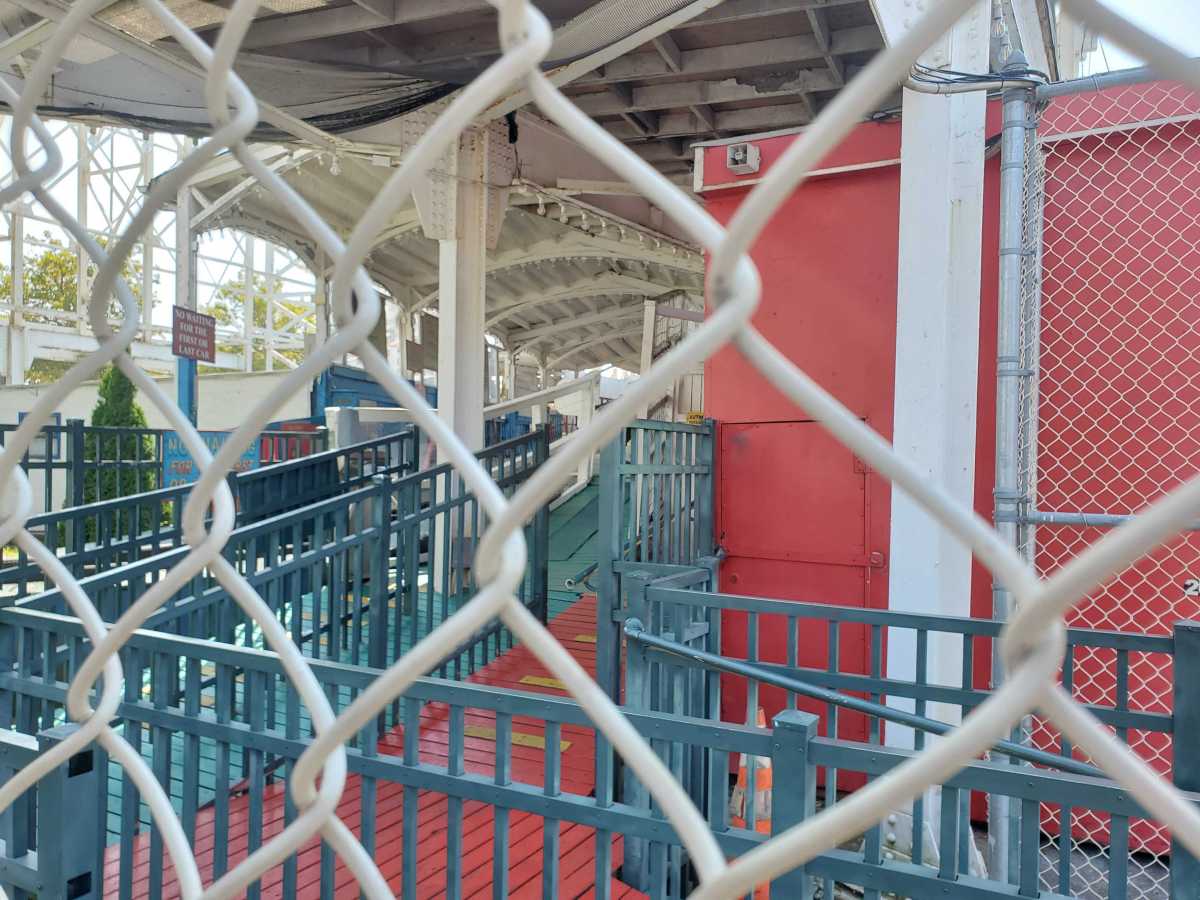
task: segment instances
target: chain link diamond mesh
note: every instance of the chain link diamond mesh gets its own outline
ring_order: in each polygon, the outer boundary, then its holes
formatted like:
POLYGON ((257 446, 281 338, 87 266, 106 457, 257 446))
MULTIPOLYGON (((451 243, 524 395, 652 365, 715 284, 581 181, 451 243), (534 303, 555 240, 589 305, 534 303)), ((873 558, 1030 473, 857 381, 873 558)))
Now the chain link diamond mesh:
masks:
MULTIPOLYGON (((0 545, 14 539, 62 590, 94 646, 69 688, 68 713, 82 727, 0 787, 0 810, 82 747, 97 740, 136 782, 174 866, 182 896, 233 897, 319 832, 371 897, 391 896, 386 880, 334 811, 346 780, 346 745, 379 711, 481 624, 499 616, 561 681, 648 789, 681 838, 698 873, 700 900, 736 897, 855 835, 930 785, 944 780, 1037 708, 1200 855, 1200 813, 1056 685, 1064 643, 1063 617, 1079 599, 1177 533, 1200 512, 1200 480, 1185 483, 1143 515, 1085 549, 1043 581, 974 513, 958 505, 794 366, 748 324, 760 290, 747 250, 778 206, 822 157, 903 78, 913 61, 966 10, 969 0, 914 4, 928 10, 833 101, 748 196, 727 230, 581 112, 542 76, 537 66, 551 45, 546 19, 524 0, 496 0, 503 55, 435 119, 344 242, 285 183, 250 153, 245 141, 259 119, 255 98, 231 69, 238 47, 252 21, 258 0, 236 1, 214 47, 204 43, 158 0, 142 0, 142 7, 206 71, 205 96, 213 133, 152 189, 120 238, 102 249, 44 189, 60 165, 49 134, 33 113, 65 51, 104 0, 77 0, 45 45, 19 96, 0 82, 14 113, 11 148, 16 177, 0 190, 0 204, 32 195, 86 250, 99 267, 87 309, 101 346, 43 395, 0 455, 0 480, 5 486, 0 545), (845 801, 730 862, 679 784, 598 687, 513 595, 526 567, 522 523, 646 402, 731 339, 754 365, 865 462, 906 491, 967 545, 1012 594, 1017 609, 1000 645, 1009 676, 955 731, 845 801), (508 499, 413 388, 396 376, 367 339, 381 309, 362 264, 375 237, 446 148, 495 100, 515 86, 525 87, 539 108, 683 227, 711 254, 709 281, 712 316, 573 439, 518 492, 508 499), (432 437, 477 497, 491 522, 477 553, 480 593, 386 671, 335 718, 311 671, 269 608, 221 554, 233 523, 233 504, 224 476, 286 397, 342 353, 352 351, 432 437), (214 459, 180 410, 125 354, 139 324, 136 300, 117 275, 140 235, 188 177, 226 148, 297 218, 336 264, 332 292, 337 331, 251 411, 214 459), (284 830, 207 887, 171 803, 141 758, 111 725, 123 687, 118 647, 177 587, 202 569, 210 570, 262 630, 311 715, 317 736, 295 767, 289 787, 299 814, 284 830), (117 622, 107 625, 63 566, 23 527, 31 512, 30 489, 17 463, 40 427, 70 389, 114 360, 176 428, 203 471, 184 512, 188 553, 168 576, 147 589, 117 622), (107 305, 114 292, 125 317, 116 331, 107 322, 107 305), (37 142, 47 154, 33 169, 26 160, 37 142), (95 709, 89 698, 102 677, 95 709)), ((1183 78, 1200 85, 1200 75, 1184 57, 1127 25, 1093 0, 1069 0, 1071 11, 1183 78)), ((1169 544, 1135 569, 1134 583, 1153 579, 1174 545, 1169 544)))
MULTIPOLYGON (((1039 122, 1038 152, 1029 155, 1026 231, 1043 231, 1041 260, 1029 257, 1023 288, 1026 365, 1039 376, 1022 398, 1022 496, 1033 499, 1037 523, 1054 514, 1088 514, 1107 521, 1138 513, 1200 470, 1200 436, 1195 429, 1200 358, 1200 95, 1183 84, 1159 82, 1077 94, 1052 101, 1039 122)), ((1070 626, 1167 635, 1176 622, 1200 616, 1200 591, 1189 584, 1200 575, 1200 533, 1191 532, 1168 541, 1090 593, 1066 617, 1070 626)), ((1124 662, 1112 651, 1078 648, 1064 677, 1078 702, 1114 706, 1123 668, 1129 709, 1170 714, 1173 676, 1169 656, 1135 652, 1124 662)), ((1109 825, 1106 815, 1043 808, 1045 839, 1070 842, 1075 863, 1069 892, 1080 897, 1108 897, 1109 825)), ((1169 891, 1167 828, 1155 820, 1130 823, 1130 897, 1167 898, 1169 891)), ((1024 527, 1022 549, 1043 577, 1053 573, 1103 537, 1107 529, 1076 524, 1024 527)), ((1162 776, 1171 775, 1172 748, 1169 735, 1131 731, 1120 736, 1162 776)), ((1063 736, 1051 722, 1037 717, 1031 724, 1031 740, 1039 747, 1061 752, 1063 736)), ((1060 890, 1059 874, 1048 866, 1042 886, 1060 890)))

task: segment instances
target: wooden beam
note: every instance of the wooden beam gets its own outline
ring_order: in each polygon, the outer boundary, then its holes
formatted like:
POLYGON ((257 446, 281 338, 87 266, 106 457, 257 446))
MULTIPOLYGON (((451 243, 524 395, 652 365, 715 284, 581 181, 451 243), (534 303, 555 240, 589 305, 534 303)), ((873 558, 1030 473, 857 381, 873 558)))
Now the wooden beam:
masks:
MULTIPOLYGON (((715 112, 715 119, 718 130, 725 133, 769 131, 808 124, 811 120, 807 105, 800 102, 715 112)), ((691 111, 683 112, 673 112, 661 115, 656 137, 693 137, 707 132, 703 123, 698 120, 691 111)), ((644 141, 645 137, 623 122, 607 122, 605 127, 619 139, 627 141, 644 141)))
POLYGON ((396 0, 390 19, 382 19, 378 13, 362 6, 327 8, 289 15, 275 16, 252 25, 242 44, 243 49, 253 49, 283 45, 376 29, 385 25, 401 25, 454 16, 469 12, 490 8, 484 0, 396 0))
POLYGON ((356 6, 368 11, 379 18, 381 24, 387 24, 394 17, 396 4, 397 0, 353 0, 356 6))
POLYGON ((652 41, 654 47, 658 52, 671 72, 676 73, 680 72, 682 67, 682 56, 681 51, 676 42, 667 33, 659 36, 652 41))
POLYGON ((775 69, 823 60, 826 56, 875 51, 883 46, 878 29, 871 26, 838 30, 832 33, 828 50, 823 50, 813 35, 800 35, 681 51, 678 70, 672 70, 659 52, 635 52, 614 60, 603 67, 576 80, 575 85, 609 84, 622 81, 664 78, 676 75, 710 76, 723 73, 738 74, 755 69, 775 69))
POLYGON ((833 33, 829 23, 828 9, 808 9, 807 14, 814 37, 833 78, 838 82, 844 85, 845 78, 844 67, 841 61, 833 51, 833 33))
POLYGON ((790 14, 803 13, 812 8, 825 8, 861 4, 862 0, 726 0, 721 5, 676 27, 680 29, 737 23, 790 14))
POLYGON ((573 101, 586 113, 593 116, 617 115, 644 110, 685 109, 694 105, 718 104, 794 95, 820 90, 832 90, 838 87, 827 71, 799 70, 785 81, 777 77, 764 79, 757 86, 747 77, 740 79, 729 78, 718 81, 673 82, 632 88, 628 102, 616 94, 587 94, 575 96, 573 101))

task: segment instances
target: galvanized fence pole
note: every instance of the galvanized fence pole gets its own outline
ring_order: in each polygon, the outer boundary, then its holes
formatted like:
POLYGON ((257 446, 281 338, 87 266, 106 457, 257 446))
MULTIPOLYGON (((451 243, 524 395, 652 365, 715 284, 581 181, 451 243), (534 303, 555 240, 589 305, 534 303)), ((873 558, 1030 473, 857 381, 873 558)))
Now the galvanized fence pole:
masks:
MULTIPOLYGON (((1200 754, 1194 749, 1200 746, 1200 622, 1176 622, 1173 629, 1174 647, 1173 692, 1173 743, 1176 750, 1172 763, 1173 783, 1181 790, 1200 791, 1200 754)), ((1198 900, 1200 896, 1200 861, 1186 851, 1181 843, 1172 839, 1170 867, 1170 896, 1175 900, 1198 900)))
MULTIPOLYGON (((818 736, 819 716, 799 710, 785 710, 773 717, 772 768, 782 789, 772 792, 771 833, 773 837, 815 815, 817 779, 816 768, 810 759, 809 748, 812 740, 818 736)), ((813 900, 815 880, 800 866, 771 882, 771 896, 793 898, 797 900, 813 900)))
MULTIPOLYGON (((1016 547, 1018 543, 1016 519, 1022 505, 1019 478, 1021 379, 1028 375, 1021 366, 1022 278, 1025 252, 1026 176, 1031 160, 1026 158, 1029 129, 1033 128, 1033 92, 1027 88, 1012 88, 1003 94, 1003 127, 1001 144, 999 297, 998 306, 994 521, 1001 538, 1016 547)), ((989 872, 999 881, 1008 881, 1016 825, 1007 797, 995 795, 989 798, 988 819, 989 872)), ((1012 603, 1007 589, 998 581, 993 581, 993 617, 1002 621, 1008 620, 1012 603)), ((1003 675, 998 654, 992 654, 993 683, 998 685, 1003 675)), ((1011 58, 1006 67, 1025 68, 1026 61, 1018 54, 1011 58)))

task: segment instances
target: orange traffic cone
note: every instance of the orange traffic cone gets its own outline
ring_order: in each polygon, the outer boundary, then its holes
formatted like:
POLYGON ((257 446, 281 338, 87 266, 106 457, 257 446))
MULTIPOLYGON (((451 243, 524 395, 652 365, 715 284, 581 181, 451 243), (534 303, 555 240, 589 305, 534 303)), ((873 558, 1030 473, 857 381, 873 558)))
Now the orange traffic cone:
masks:
MULTIPOLYGON (((754 786, 752 798, 755 831, 767 835, 771 833, 771 815, 773 776, 770 758, 754 756, 754 786)), ((737 780, 730 800, 730 825, 746 829, 750 811, 747 802, 750 792, 748 788, 750 762, 746 754, 740 754, 737 780)), ((766 900, 769 896, 769 886, 760 884, 754 891, 754 900, 766 900)), ((765 714, 759 707, 756 718, 757 727, 765 729, 765 714)))

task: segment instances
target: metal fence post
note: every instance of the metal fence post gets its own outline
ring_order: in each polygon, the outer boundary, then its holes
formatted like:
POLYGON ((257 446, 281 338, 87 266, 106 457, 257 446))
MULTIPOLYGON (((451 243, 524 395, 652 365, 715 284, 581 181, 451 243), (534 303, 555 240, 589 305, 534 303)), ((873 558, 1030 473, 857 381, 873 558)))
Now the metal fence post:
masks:
MULTIPOLYGON (((626 648, 625 673, 625 708, 637 712, 650 712, 652 705, 650 661, 644 648, 637 641, 629 641, 626 648)), ((650 870, 648 848, 646 840, 627 837, 624 846, 623 880, 635 889, 644 890, 649 888, 650 870)), ((646 605, 646 589, 651 577, 643 573, 628 573, 620 583, 628 598, 628 616, 648 623, 646 605)), ((622 802, 636 809, 650 810, 650 794, 633 771, 624 766, 618 756, 617 763, 620 768, 618 782, 622 787, 622 802)))
MULTIPOLYGON (((715 505, 717 480, 715 442, 717 424, 714 419, 705 419, 702 433, 699 438, 698 455, 698 462, 707 464, 709 471, 697 493, 698 556, 705 557, 714 553, 716 546, 715 521, 715 505)), ((716 590, 715 580, 712 588, 716 590)))
POLYGON ((65 505, 78 507, 85 503, 85 424, 83 419, 67 419, 67 446, 66 450, 68 467, 67 473, 68 479, 66 494, 68 499, 65 505))
MULTIPOLYGON (((784 789, 774 791, 772 796, 771 833, 773 837, 815 815, 817 778, 816 769, 810 758, 809 749, 812 740, 818 735, 819 716, 799 710, 785 710, 773 717, 772 766, 777 782, 784 789)), ((799 900, 811 900, 814 895, 814 880, 801 865, 771 882, 771 895, 799 900)))
MULTIPOLYGON (((531 559, 531 584, 532 600, 538 616, 544 625, 549 621, 549 574, 549 504, 543 504, 534 516, 533 543, 533 553, 531 559)), ((535 445, 535 455, 538 469, 548 460, 550 455, 548 435, 544 428, 540 433, 535 445)))
MULTIPOLYGON (((1200 669, 1200 622, 1183 621, 1175 623, 1173 630, 1174 647, 1173 694, 1173 737, 1176 750, 1172 767, 1174 785, 1182 790, 1200 792, 1200 757, 1193 749, 1180 752, 1179 748, 1194 748, 1200 745, 1200 669)), ((1172 840, 1170 896, 1175 900, 1197 900, 1200 896, 1200 861, 1186 851, 1182 843, 1172 840)))
MULTIPOLYGON (((68 419, 66 432, 67 480, 64 502, 64 506, 79 507, 85 503, 85 452, 84 423, 82 419, 68 419)), ((83 551, 86 540, 86 529, 82 520, 73 519, 66 523, 66 533, 64 537, 64 546, 77 554, 83 551)), ((52 470, 47 469, 46 478, 52 478, 52 470)))
POLYGON ((610 698, 619 703, 620 645, 621 641, 620 626, 614 619, 614 614, 620 610, 620 578, 614 570, 614 563, 621 558, 620 536, 622 515, 622 495, 619 465, 623 457, 625 428, 601 450, 600 456, 597 589, 597 682, 610 698))
MULTIPOLYGON (((103 845, 105 826, 98 804, 101 754, 95 745, 91 745, 43 778, 38 784, 38 859, 39 879, 43 886, 37 895, 45 900, 71 900, 103 897, 102 875, 97 848, 103 845)), ((68 724, 41 732, 38 737, 40 752, 44 753, 78 730, 78 725, 68 724)))
MULTIPOLYGON (((1021 328, 1022 318, 1022 277, 1025 253, 1027 142, 1034 96, 1029 88, 1008 89, 1003 96, 1003 125, 1001 145, 999 283, 997 334, 997 363, 994 510, 994 523, 1003 540, 1014 547, 1018 545, 1016 520, 1022 506, 1019 478, 1019 451, 1021 379, 1029 376, 1022 366, 1021 328)), ((991 796, 988 806, 989 874, 998 881, 1008 882, 1014 844, 1015 827, 1007 797, 991 796)), ((993 580, 993 618, 1005 622, 1010 615, 1011 599, 1005 585, 993 580)), ((997 687, 1002 674, 999 654, 992 654, 992 680, 997 687)), ((1025 57, 1015 53, 1007 62, 1006 68, 1025 69, 1025 57)))
POLYGON ((371 523, 378 531, 377 558, 370 570, 371 585, 368 618, 369 635, 368 666, 379 669, 386 668, 389 662, 386 658, 387 644, 387 613, 389 606, 391 567, 391 489, 389 478, 384 475, 375 475, 372 479, 376 488, 375 495, 372 499, 371 523))

